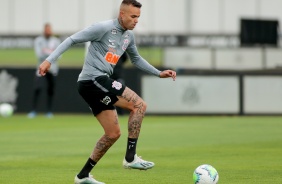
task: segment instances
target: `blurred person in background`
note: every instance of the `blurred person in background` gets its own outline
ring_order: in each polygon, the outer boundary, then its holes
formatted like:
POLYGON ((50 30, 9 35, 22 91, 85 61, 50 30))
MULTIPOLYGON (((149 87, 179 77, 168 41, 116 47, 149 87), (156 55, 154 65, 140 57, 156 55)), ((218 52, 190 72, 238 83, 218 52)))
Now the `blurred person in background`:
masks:
POLYGON ((53 34, 51 24, 47 23, 44 26, 44 33, 36 38, 34 42, 34 48, 36 56, 38 60, 35 77, 34 80, 33 92, 32 105, 32 109, 30 113, 28 113, 28 117, 30 118, 34 118, 37 114, 37 110, 38 100, 43 88, 46 83, 47 85, 47 97, 46 101, 47 107, 46 117, 51 118, 53 117, 53 113, 52 111, 53 105, 53 101, 55 89, 56 76, 58 75, 59 68, 57 62, 53 62, 52 66, 45 76, 41 76, 38 71, 39 67, 40 64, 58 47, 61 42, 57 37, 53 36, 53 34))
POLYGON ((168 70, 160 71, 151 65, 139 55, 135 42, 134 35, 132 31, 138 22, 140 15, 141 4, 135 0, 123 0, 120 7, 118 18, 96 23, 72 35, 62 42, 58 47, 39 67, 39 74, 45 76, 51 66, 57 59, 62 54, 66 51, 73 45, 78 43, 91 42, 88 48, 88 52, 86 56, 82 70, 78 78, 78 90, 83 99, 84 99, 103 128, 105 132, 97 142, 92 152, 79 173, 74 177, 74 184, 81 184, 85 183, 92 184, 105 184, 94 179, 90 172, 113 144, 117 141, 121 134, 117 113, 114 107, 120 107, 130 111, 128 122, 128 136, 125 156, 122 163, 124 168, 129 169, 133 169, 146 170, 154 167, 155 163, 141 159, 136 153, 136 148, 141 126, 147 106, 145 101, 132 90, 126 86, 119 82, 110 78, 120 57, 126 52, 134 65, 140 69, 150 74, 160 78, 170 78, 176 79, 176 72, 172 70, 168 70))

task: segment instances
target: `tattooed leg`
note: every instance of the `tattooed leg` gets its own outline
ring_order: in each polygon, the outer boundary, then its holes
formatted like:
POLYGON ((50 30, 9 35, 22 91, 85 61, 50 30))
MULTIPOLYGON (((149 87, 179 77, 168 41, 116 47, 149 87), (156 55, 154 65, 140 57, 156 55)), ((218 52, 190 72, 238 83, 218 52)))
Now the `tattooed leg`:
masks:
POLYGON ((107 111, 103 111, 99 114, 96 117, 102 126, 104 130, 105 134, 100 138, 96 144, 94 149, 90 157, 92 159, 97 162, 100 160, 107 151, 116 141, 120 136, 121 134, 119 125, 118 120, 117 114, 115 110, 105 110, 107 111))
POLYGON ((131 88, 126 87, 121 97, 119 97, 120 100, 115 104, 121 107, 129 109, 131 111, 129 116, 128 125, 128 130, 129 138, 138 138, 140 131, 143 118, 145 114, 146 108, 146 104, 143 100, 143 99, 138 96, 135 92, 130 89, 131 88))
POLYGON ((105 154, 109 148, 113 145, 120 136, 120 129, 117 117, 117 114, 115 110, 106 110, 99 113, 96 117, 98 121, 99 121, 103 128, 105 133, 98 141, 95 147, 86 163, 82 169, 77 176, 81 179, 89 176, 89 174, 93 168, 98 162, 105 154))
POLYGON ((94 149, 94 150, 91 155, 90 158, 96 162, 97 162, 101 159, 111 146, 115 143, 117 139, 108 137, 107 135, 103 135, 97 143, 94 149))
POLYGON ((143 100, 143 99, 139 97, 136 93, 127 87, 126 87, 122 95, 118 97, 119 99, 116 103, 115 105, 130 110, 130 113, 128 121, 128 137, 126 151, 124 163, 130 163, 135 159, 136 155, 136 151, 138 138, 140 133, 141 127, 142 122, 144 117, 147 105, 146 104, 143 100))
POLYGON ((129 114, 128 127, 128 137, 133 138, 138 138, 139 136, 140 131, 142 122, 144 115, 145 111, 141 109, 143 109, 143 104, 142 102, 138 104, 134 107, 138 110, 134 111, 131 111, 130 116, 129 114))

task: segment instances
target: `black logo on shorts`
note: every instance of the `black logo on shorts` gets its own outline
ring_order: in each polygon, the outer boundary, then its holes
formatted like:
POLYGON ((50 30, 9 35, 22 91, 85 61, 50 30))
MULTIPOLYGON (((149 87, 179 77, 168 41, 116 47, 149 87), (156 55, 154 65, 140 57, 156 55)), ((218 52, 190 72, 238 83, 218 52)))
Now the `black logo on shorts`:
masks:
POLYGON ((101 101, 103 103, 106 105, 107 105, 111 102, 111 98, 109 96, 105 96, 101 101))

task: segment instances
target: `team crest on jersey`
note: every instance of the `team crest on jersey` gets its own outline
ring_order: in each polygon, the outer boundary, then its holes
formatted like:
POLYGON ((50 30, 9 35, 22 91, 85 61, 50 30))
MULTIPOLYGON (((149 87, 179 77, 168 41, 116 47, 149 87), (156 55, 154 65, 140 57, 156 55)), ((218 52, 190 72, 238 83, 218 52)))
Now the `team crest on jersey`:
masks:
POLYGON ((109 96, 105 96, 101 101, 103 103, 106 105, 107 105, 111 102, 111 98, 109 96))
POLYGON ((111 32, 113 35, 117 34, 117 29, 112 29, 111 32))
POLYGON ((129 44, 129 40, 127 39, 125 39, 123 43, 122 49, 125 51, 129 44))
POLYGON ((120 90, 122 88, 122 84, 120 82, 114 81, 112 84, 112 88, 114 88, 118 90, 120 90))

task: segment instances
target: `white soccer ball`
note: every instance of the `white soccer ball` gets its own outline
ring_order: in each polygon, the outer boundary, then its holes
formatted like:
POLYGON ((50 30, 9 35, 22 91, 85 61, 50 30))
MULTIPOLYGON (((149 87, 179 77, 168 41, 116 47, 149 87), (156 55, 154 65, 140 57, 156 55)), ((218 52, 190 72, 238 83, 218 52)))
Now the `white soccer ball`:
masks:
POLYGON ((8 103, 3 103, 1 104, 0 105, 0 115, 4 117, 9 117, 13 115, 14 109, 12 105, 8 103))
POLYGON ((216 169, 212 166, 207 164, 203 164, 203 165, 198 166, 195 170, 193 174, 193 178, 194 184, 217 184, 217 183, 219 179, 219 175, 216 169))

